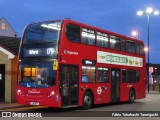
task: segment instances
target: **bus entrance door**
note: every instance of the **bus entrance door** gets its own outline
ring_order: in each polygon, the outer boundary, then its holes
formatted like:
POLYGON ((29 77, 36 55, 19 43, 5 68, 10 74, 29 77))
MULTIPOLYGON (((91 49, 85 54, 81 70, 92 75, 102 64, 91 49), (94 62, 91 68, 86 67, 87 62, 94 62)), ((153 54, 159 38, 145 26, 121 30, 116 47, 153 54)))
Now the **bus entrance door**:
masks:
POLYGON ((120 69, 112 69, 112 73, 110 74, 112 74, 111 83, 111 102, 113 103, 121 101, 120 100, 120 69))
POLYGON ((59 73, 60 71, 59 78, 59 84, 60 90, 62 101, 62 107, 64 107, 78 105, 78 80, 79 76, 78 78, 79 73, 78 70, 78 66, 70 65, 60 65, 60 69, 59 73))

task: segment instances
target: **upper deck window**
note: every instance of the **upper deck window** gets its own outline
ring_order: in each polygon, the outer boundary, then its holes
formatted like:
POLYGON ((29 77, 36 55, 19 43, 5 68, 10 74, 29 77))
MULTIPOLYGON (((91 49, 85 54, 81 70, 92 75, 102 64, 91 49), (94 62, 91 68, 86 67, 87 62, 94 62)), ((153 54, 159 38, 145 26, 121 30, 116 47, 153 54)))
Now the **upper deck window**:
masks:
POLYGON ((108 48, 108 35, 104 33, 100 32, 97 32, 97 46, 102 47, 108 48))
POLYGON ((144 54, 144 46, 143 48, 142 44, 138 43, 136 43, 136 53, 139 54, 144 54))
POLYGON ((75 25, 69 24, 68 24, 66 28, 66 34, 69 41, 76 42, 80 43, 80 27, 75 25))
POLYGON ((96 31, 92 30, 86 28, 82 28, 82 43, 84 44, 95 45, 95 32, 96 31))
POLYGON ((125 39, 121 39, 121 51, 126 52, 126 40, 125 39))
POLYGON ((56 42, 58 39, 58 35, 60 28, 60 22, 45 22, 41 23, 33 24, 29 26, 28 26, 25 32, 24 43, 25 44, 41 43, 48 42, 56 42))
POLYGON ((127 43, 127 52, 135 53, 135 42, 131 41, 128 40, 127 43))
POLYGON ((110 37, 110 47, 111 49, 120 50, 120 38, 119 37, 111 36, 110 37))

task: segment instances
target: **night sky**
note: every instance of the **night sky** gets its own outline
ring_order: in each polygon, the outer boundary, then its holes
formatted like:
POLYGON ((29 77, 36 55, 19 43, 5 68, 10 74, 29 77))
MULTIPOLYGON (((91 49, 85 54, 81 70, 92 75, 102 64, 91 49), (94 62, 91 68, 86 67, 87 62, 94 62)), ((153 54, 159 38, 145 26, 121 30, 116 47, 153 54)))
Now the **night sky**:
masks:
MULTIPOLYGON (((138 30, 140 39, 144 41, 147 47, 147 16, 137 16, 136 14, 138 10, 146 10, 147 7, 153 7, 154 10, 160 10, 160 0, 0 0, 0 18, 4 16, 16 32, 18 32, 18 36, 21 37, 24 29, 26 25, 32 22, 36 22, 40 21, 60 19, 66 18, 70 18, 76 21, 84 23, 90 25, 94 26, 114 32, 128 36, 131 36, 131 30, 138 30)), ((151 22, 150 23, 150 63, 160 63, 160 15, 158 16, 151 15, 150 18, 151 22)))

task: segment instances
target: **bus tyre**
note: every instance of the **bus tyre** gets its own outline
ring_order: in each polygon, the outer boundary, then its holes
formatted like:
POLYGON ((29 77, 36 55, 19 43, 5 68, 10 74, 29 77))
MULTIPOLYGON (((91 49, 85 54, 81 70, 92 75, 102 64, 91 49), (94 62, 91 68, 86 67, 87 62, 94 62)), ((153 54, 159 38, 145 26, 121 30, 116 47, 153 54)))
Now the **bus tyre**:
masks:
POLYGON ((87 109, 91 108, 93 102, 93 98, 91 93, 87 91, 84 93, 83 100, 83 109, 87 109))
POLYGON ((129 103, 134 103, 135 98, 135 94, 134 90, 130 90, 129 95, 129 103))

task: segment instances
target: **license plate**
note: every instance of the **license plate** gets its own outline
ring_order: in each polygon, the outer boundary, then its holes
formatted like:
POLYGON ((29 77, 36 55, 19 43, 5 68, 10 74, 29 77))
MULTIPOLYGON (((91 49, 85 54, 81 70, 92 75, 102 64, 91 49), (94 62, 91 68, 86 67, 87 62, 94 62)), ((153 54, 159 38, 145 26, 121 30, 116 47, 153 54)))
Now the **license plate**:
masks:
POLYGON ((39 105, 39 102, 30 102, 30 105, 39 105))

